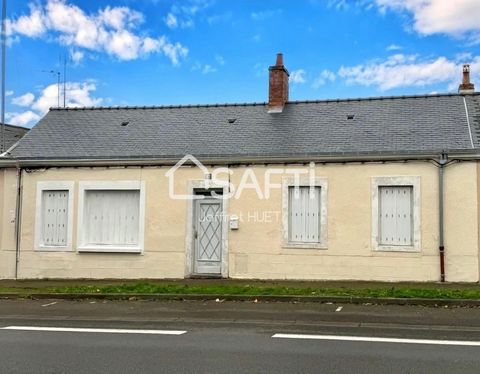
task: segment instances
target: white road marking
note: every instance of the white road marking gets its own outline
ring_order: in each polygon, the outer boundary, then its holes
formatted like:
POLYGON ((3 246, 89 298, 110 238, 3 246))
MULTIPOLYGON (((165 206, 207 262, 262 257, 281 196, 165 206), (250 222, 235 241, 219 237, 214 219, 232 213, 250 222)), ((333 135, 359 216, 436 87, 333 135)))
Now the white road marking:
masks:
POLYGON ((49 303, 42 305, 42 307, 46 307, 57 304, 57 302, 52 302, 50 303, 49 303))
POLYGON ((299 339, 331 340, 342 341, 376 342, 389 343, 414 344, 441 345, 471 346, 480 346, 480 341, 468 341, 446 340, 418 339, 396 338, 369 337, 355 336, 346 336, 324 335, 293 334, 285 334, 277 333, 272 336, 272 338, 299 339))
POLYGON ((343 306, 339 306, 335 311, 336 312, 340 312, 343 308, 343 306))
POLYGON ((30 331, 36 331, 59 332, 71 332, 94 333, 107 333, 130 334, 145 334, 168 335, 181 335, 186 333, 188 331, 174 330, 156 330, 134 329, 115 329, 93 328, 81 328, 59 327, 48 327, 26 326, 8 326, 0 328, 0 329, 7 330, 30 331))

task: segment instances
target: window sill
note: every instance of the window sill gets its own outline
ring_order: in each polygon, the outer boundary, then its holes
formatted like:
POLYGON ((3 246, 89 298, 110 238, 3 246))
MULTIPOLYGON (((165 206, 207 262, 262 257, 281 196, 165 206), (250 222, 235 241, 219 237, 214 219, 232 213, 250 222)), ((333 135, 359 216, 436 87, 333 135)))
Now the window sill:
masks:
POLYGON ((420 249, 413 246, 379 246, 375 248, 374 247, 374 252, 383 252, 412 253, 420 253, 421 251, 420 249))
POLYGON ((44 246, 42 245, 35 248, 36 253, 37 252, 72 252, 72 248, 69 246, 44 246))
POLYGON ((138 247, 116 246, 110 246, 90 245, 87 245, 78 247, 78 252, 102 253, 116 253, 120 254, 125 253, 133 253, 138 254, 142 253, 142 248, 138 247))
POLYGON ((326 250, 327 246, 323 243, 293 242, 282 243, 282 248, 289 249, 319 249, 326 250))

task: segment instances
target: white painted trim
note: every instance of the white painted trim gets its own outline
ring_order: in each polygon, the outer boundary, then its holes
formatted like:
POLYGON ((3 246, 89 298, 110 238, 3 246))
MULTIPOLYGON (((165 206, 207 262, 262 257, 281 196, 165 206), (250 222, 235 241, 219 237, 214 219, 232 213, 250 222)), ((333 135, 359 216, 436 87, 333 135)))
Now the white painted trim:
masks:
POLYGON ((416 344, 439 345, 471 346, 480 346, 480 341, 468 341, 446 340, 420 339, 397 338, 393 338, 353 336, 320 335, 294 334, 285 334, 277 333, 272 336, 272 338, 297 339, 331 340, 340 341, 367 342, 393 343, 408 344, 416 344))
MULTIPOLYGON (((228 187, 223 183, 215 183, 215 181, 209 180, 189 180, 187 188, 187 195, 193 196, 195 189, 206 189, 207 185, 209 189, 222 189, 223 193, 222 198, 222 212, 223 216, 222 229, 222 250, 221 273, 222 278, 228 278, 229 274, 228 254, 229 256, 228 243, 228 205, 228 187)), ((185 244, 185 276, 188 277, 194 275, 193 266, 194 253, 193 222, 194 206, 196 199, 190 199, 186 201, 187 203, 187 208, 185 244)))
MULTIPOLYGON (((320 187, 320 241, 317 243, 311 243, 291 242, 289 239, 289 187, 294 186, 296 182, 295 177, 282 177, 282 229, 283 227, 282 244, 283 248, 316 249, 327 249, 328 243, 328 182, 327 178, 321 177, 315 177, 313 181, 315 187, 320 187)), ((310 179, 307 177, 302 177, 299 181, 299 186, 310 186, 310 179)))
POLYGON ((472 132, 469 118, 469 114, 467 105, 465 97, 463 97, 464 106, 466 115, 466 119, 468 127, 470 139, 471 145, 473 150, 475 148, 473 140, 472 132))
POLYGON ((77 251, 82 252, 131 253, 143 253, 144 249, 145 221, 145 181, 81 181, 79 185, 78 214, 77 239, 77 251), (84 222, 85 192, 89 190, 140 190, 139 215, 139 223, 138 246, 101 245, 88 245, 84 243, 84 222))
POLYGON ((62 327, 49 327, 27 326, 8 326, 0 328, 0 329, 4 330, 27 331, 34 331, 57 332, 69 332, 92 333, 108 333, 131 334, 144 334, 167 335, 181 335, 186 333, 188 331, 182 330, 157 330, 135 329, 117 329, 95 328, 84 328, 62 327))
POLYGON ((42 181, 37 183, 36 198, 35 227, 34 249, 38 251, 72 251, 73 224, 74 194, 74 181, 42 181), (42 231, 42 193, 46 190, 68 190, 68 211, 67 234, 67 241, 66 246, 47 246, 43 244, 42 231))
POLYGON ((372 177, 371 182, 371 194, 372 214, 371 219, 372 231, 371 235, 372 247, 374 251, 386 251, 409 252, 419 252, 421 249, 421 189, 420 191, 421 180, 421 176, 384 176, 380 177, 372 177), (413 186, 413 245, 407 246, 389 246, 381 245, 379 241, 379 186, 413 186))

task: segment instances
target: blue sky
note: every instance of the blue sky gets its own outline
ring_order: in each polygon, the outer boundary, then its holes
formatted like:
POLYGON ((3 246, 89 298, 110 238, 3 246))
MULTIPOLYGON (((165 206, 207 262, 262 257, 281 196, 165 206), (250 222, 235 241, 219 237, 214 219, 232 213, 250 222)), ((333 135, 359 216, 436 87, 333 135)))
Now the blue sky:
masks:
POLYGON ((68 106, 155 105, 266 101, 268 66, 274 64, 276 52, 283 52, 286 66, 291 73, 290 99, 294 100, 416 94, 456 91, 461 77, 461 63, 472 64, 472 79, 480 84, 480 0, 244 0, 96 0, 53 0, 13 1, 8 2, 7 109, 7 122, 32 127, 50 107, 57 105, 56 75, 47 72, 51 70, 63 70, 60 61, 61 56, 68 55, 67 84, 67 102, 68 106))

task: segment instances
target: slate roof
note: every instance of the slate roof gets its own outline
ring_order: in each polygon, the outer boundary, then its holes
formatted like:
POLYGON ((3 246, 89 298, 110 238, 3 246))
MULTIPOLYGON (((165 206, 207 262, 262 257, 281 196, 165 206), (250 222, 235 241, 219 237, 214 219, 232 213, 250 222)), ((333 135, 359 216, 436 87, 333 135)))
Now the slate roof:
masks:
POLYGON ((399 153, 413 152, 417 153, 438 152, 445 150, 471 150, 480 147, 480 94, 465 96, 469 115, 470 129, 467 119, 463 96, 455 94, 441 95, 294 102, 286 103, 283 114, 268 114, 266 103, 184 106, 53 109, 25 136, 11 153, 11 157, 22 159, 145 159, 179 158, 188 153, 198 157, 227 158, 320 155, 399 153))
POLYGON ((5 150, 7 150, 22 138, 29 130, 29 129, 20 126, 16 126, 7 124, 5 124, 4 131, 4 144, 5 150))

